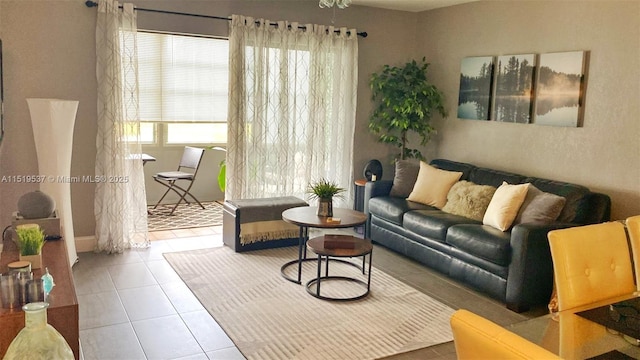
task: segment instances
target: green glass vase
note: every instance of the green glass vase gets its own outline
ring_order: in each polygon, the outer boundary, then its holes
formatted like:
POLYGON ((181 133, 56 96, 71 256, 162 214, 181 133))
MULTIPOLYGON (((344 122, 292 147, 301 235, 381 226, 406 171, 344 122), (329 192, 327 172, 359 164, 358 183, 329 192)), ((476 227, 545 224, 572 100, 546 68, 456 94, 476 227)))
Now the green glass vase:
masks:
POLYGON ((70 347, 64 338, 57 330, 47 323, 47 308, 49 304, 45 302, 36 302, 27 304, 22 307, 25 313, 25 326, 12 341, 5 355, 4 360, 25 359, 33 360, 44 359, 74 359, 74 355, 70 347))

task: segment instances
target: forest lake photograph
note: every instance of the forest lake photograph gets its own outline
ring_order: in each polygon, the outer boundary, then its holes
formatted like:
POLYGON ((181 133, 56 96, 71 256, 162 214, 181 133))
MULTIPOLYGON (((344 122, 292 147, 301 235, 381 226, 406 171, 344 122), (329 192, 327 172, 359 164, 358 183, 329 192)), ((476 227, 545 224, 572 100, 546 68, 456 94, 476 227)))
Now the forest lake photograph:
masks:
POLYGON ((459 102, 458 107, 458 118, 465 119, 521 123, 534 123, 540 125, 563 126, 575 127, 580 126, 585 85, 585 74, 587 52, 581 51, 541 54, 536 74, 536 54, 510 55, 500 56, 496 58, 489 56, 463 58, 461 65, 459 102), (534 112, 533 99, 534 85, 535 83, 535 118, 531 119, 534 112))

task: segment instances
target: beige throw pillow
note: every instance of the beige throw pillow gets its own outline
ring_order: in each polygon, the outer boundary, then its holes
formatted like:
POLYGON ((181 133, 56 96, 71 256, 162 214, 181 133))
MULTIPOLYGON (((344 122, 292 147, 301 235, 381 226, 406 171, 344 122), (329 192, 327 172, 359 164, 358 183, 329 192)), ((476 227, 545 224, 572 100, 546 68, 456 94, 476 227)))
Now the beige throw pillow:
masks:
POLYGON ((488 206, 496 190, 495 187, 488 185, 480 185, 464 180, 456 183, 452 186, 447 196, 447 204, 441 209, 449 213, 466 217, 478 221, 482 221, 488 206))
POLYGON ((529 184, 510 185, 504 182, 496 191, 490 202, 483 219, 483 224, 491 226, 504 231, 508 230, 512 224, 519 210, 523 203, 528 191, 529 184))
POLYGON ((421 160, 417 179, 412 191, 408 196, 407 200, 413 201, 432 206, 441 209, 446 203, 447 199, 447 195, 452 185, 458 181, 462 175, 462 172, 456 172, 441 170, 431 166, 421 160))

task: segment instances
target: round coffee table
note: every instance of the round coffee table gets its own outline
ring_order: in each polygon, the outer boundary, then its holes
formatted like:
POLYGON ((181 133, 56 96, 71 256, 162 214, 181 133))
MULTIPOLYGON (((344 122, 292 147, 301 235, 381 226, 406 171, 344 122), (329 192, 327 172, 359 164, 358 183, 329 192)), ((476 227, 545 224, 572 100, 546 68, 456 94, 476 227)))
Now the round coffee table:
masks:
MULTIPOLYGON (((281 274, 284 278, 301 285, 301 277, 302 263, 305 261, 316 261, 316 258, 307 258, 306 251, 306 243, 308 239, 308 228, 323 228, 327 229, 346 228, 352 227, 364 224, 367 220, 367 216, 361 212, 349 209, 341 208, 334 208, 333 211, 334 216, 332 218, 316 216, 317 208, 305 206, 287 209, 282 214, 282 219, 286 222, 299 226, 299 240, 298 259, 293 260, 286 263, 281 267, 281 274), (286 267, 298 263, 297 279, 288 277, 285 273, 286 267), (339 219, 339 221, 334 221, 334 219, 339 219)), ((343 261, 347 263, 351 262, 343 261)))
POLYGON ((340 301, 346 301, 357 300, 366 297, 370 291, 372 256, 373 247, 370 240, 347 235, 327 235, 309 239, 306 246, 312 251, 318 255, 317 273, 317 277, 307 282, 306 287, 307 292, 315 297, 325 300, 340 301), (334 258, 340 258, 363 257, 362 273, 365 274, 365 260, 367 255, 369 255, 369 261, 367 282, 356 278, 345 276, 329 276, 329 257, 334 258), (321 283, 329 280, 334 280, 354 282, 363 285, 366 289, 365 293, 352 297, 340 298, 321 295, 321 283), (326 261, 325 270, 325 275, 322 277, 322 258, 324 257, 326 261), (310 288, 316 283, 316 290, 314 291, 310 288))

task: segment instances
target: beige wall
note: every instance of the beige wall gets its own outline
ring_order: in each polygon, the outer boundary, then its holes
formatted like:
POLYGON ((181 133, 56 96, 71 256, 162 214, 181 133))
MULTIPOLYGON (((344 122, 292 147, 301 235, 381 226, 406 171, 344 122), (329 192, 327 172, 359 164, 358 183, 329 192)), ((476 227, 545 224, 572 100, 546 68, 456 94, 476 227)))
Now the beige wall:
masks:
MULTIPOLYGON (((1 1, 3 56, 5 136, 0 162, 0 175, 27 175, 38 174, 37 158, 28 108, 25 99, 29 97, 80 100, 74 128, 74 139, 71 170, 71 175, 94 175, 96 120, 95 39, 95 14, 88 14, 82 1, 1 1)), ((79 236, 92 234, 95 223, 93 219, 93 186, 89 184, 73 184, 71 187, 75 234, 79 236)), ((11 213, 16 210, 17 200, 22 194, 37 189, 37 185, 31 184, 1 183, 0 188, 0 223, 3 227, 10 224, 11 213)))
POLYGON ((577 183, 610 195, 613 203, 612 219, 620 219, 640 213, 640 69, 640 1, 484 1, 421 13, 418 24, 418 47, 432 64, 431 71, 432 79, 447 94, 448 119, 436 122, 439 134, 433 145, 437 156, 525 174, 577 183), (585 106, 584 127, 572 128, 465 120, 456 119, 460 64, 462 57, 555 52, 574 50, 590 50, 590 61, 585 106))
MULTIPOLYGON (((436 121, 439 134, 426 150, 430 159, 437 156, 583 184, 613 196, 615 219, 640 213, 640 137, 638 100, 640 2, 602 2, 480 2, 417 14, 353 6, 336 12, 336 25, 354 27, 369 33, 369 37, 359 41, 359 85, 355 144, 354 173, 357 178, 368 159, 379 158, 385 165, 385 178, 392 178, 392 166, 387 163, 390 149, 374 141, 366 128, 371 107, 368 77, 385 63, 395 65, 424 56, 432 63, 431 79, 446 93, 450 115, 445 121, 436 121), (455 120, 460 59, 464 56, 556 51, 591 50, 591 62, 584 128, 563 128, 455 120)), ((96 123, 95 36, 96 9, 85 8, 84 0, 0 0, 0 22, 4 61, 6 138, 0 152, 0 176, 37 174, 37 162, 26 97, 52 97, 80 100, 75 126, 71 175, 93 175, 94 169, 96 123)), ((134 1, 137 6, 225 16, 236 13, 277 20, 288 19, 302 22, 331 24, 332 10, 318 9, 316 1, 185 1, 134 1)), ((227 25, 224 21, 147 14, 140 12, 139 27, 198 33, 225 34, 227 25)), ((93 235, 95 224, 93 212, 93 184, 71 184, 75 236, 93 235)), ((0 225, 7 226, 21 194, 37 189, 36 185, 1 183, 0 188, 0 225)), ((148 164, 147 174, 160 170, 158 164, 148 164)), ((209 166, 217 164, 216 155, 207 155, 209 166)))
MULTIPOLYGON (((80 100, 75 126, 71 176, 94 175, 96 123, 95 36, 96 9, 85 8, 84 0, 0 0, 0 20, 4 52, 6 138, 0 153, 0 175, 22 175, 37 174, 37 159, 26 98, 31 97, 51 97, 80 100)), ((386 156, 387 148, 376 143, 367 131, 367 119, 371 108, 367 82, 369 74, 379 69, 383 64, 403 62, 411 58, 415 49, 415 26, 418 14, 353 6, 336 12, 336 26, 354 27, 369 33, 369 37, 359 42, 359 74, 360 78, 355 145, 357 150, 354 158, 356 175, 360 174, 365 163, 372 158, 386 156)), ((276 20, 287 19, 304 23, 331 23, 334 11, 318 8, 316 1, 203 1, 199 0, 147 1, 133 1, 139 7, 207 14, 226 17, 235 13, 276 20)), ((139 12, 139 28, 226 35, 228 25, 227 21, 196 19, 191 17, 171 16, 139 12)), ((95 225, 93 210, 94 185, 90 184, 71 184, 75 236, 93 236, 95 225)), ((0 188, 0 226, 9 225, 19 197, 24 193, 37 189, 35 184, 1 183, 0 188)), ((164 168, 158 163, 149 163, 146 170, 150 202, 156 199, 157 185, 149 181, 149 175, 164 168)), ((165 157, 172 168, 177 163, 181 149, 168 149, 163 155, 159 149, 147 148, 146 152, 165 157)), ((203 183, 195 183, 207 197, 217 198, 214 180, 208 183, 205 177, 203 183)), ((220 157, 209 151, 205 156, 205 161, 215 175, 220 157)))

